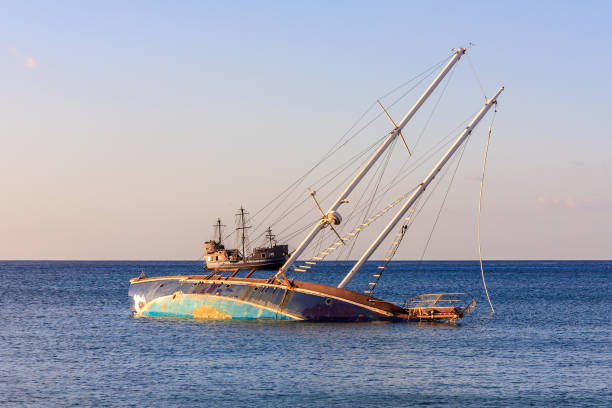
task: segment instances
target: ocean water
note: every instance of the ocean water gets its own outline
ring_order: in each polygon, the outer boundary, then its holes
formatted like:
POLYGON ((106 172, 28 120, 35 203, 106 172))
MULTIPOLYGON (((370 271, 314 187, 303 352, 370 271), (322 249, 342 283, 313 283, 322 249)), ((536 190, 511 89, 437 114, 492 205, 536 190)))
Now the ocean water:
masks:
MULTIPOLYGON (((491 314, 481 285, 478 262, 394 262, 377 290, 377 297, 400 302, 420 293, 467 291, 478 299, 478 307, 458 324, 390 324, 372 323, 328 324, 303 322, 211 321, 131 317, 127 282, 144 268, 149 276, 201 273, 200 262, 0 262, 0 309, 2 313, 0 333, 0 406, 59 406, 166 407, 191 406, 224 407, 248 406, 293 407, 521 406, 612 406, 612 335, 610 317, 612 298, 612 261, 583 261, 486 262, 486 277, 497 314, 491 314)), ((347 265, 327 263, 313 273, 298 278, 338 284, 347 265)), ((352 282, 351 289, 363 290, 367 285, 367 270, 352 282)), ((371 272, 378 266, 374 261, 366 266, 371 272)))

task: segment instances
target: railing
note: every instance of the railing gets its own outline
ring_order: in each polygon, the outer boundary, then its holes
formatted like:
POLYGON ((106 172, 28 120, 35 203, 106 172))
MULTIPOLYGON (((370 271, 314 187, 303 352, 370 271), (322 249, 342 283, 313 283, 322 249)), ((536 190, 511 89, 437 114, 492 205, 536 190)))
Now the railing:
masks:
POLYGON ((433 294, 422 294, 414 297, 404 302, 402 306, 405 309, 421 309, 447 307, 455 307, 461 309, 464 313, 468 313, 476 306, 476 301, 474 297, 467 293, 437 293, 433 294))

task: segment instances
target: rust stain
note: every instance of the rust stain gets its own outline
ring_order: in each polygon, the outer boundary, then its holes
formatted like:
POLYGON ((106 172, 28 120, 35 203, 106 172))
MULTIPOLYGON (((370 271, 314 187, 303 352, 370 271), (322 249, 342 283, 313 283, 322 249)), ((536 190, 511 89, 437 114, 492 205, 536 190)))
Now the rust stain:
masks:
POLYGON ((165 312, 166 306, 165 304, 161 304, 161 308, 162 312, 165 312))
POLYGON ((216 309, 212 307, 208 306, 199 306, 192 311, 194 318, 211 319, 226 319, 231 318, 231 315, 224 314, 216 309))

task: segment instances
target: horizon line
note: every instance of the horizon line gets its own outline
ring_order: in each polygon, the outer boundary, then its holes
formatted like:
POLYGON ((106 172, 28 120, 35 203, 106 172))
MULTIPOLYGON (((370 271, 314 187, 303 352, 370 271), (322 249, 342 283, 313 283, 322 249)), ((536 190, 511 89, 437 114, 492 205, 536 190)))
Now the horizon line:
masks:
MULTIPOLYGON (((201 262, 205 262, 202 260, 178 259, 0 259, 0 262, 201 262)), ((587 258, 585 259, 483 259, 483 262, 527 262, 559 262, 561 261, 574 262, 578 261, 583 262, 591 261, 612 262, 612 259, 596 258, 587 258)), ((476 258, 474 259, 429 259, 425 260, 407 259, 402 259, 392 260, 389 262, 476 262, 480 260, 476 258)), ((353 260, 325 260, 319 262, 357 262, 357 259, 353 260)), ((379 262, 383 259, 373 259, 366 262, 379 262)))

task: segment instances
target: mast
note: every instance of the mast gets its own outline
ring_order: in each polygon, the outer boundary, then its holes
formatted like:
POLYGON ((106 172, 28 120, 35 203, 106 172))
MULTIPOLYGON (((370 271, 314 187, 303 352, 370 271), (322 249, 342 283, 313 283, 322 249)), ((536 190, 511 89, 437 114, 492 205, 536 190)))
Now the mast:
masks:
POLYGON ((351 280, 391 231, 434 179, 448 161, 468 137, 479 122, 493 105, 497 103, 497 98, 505 88, 501 87, 493 97, 487 101, 483 107, 473 119, 442 158, 440 160, 414 192, 394 217, 371 245, 347 274, 337 288, 344 288, 351 280))
POLYGON ((275 277, 287 271, 303 252, 320 231, 327 226, 332 224, 336 225, 340 224, 342 218, 336 211, 342 204, 348 202, 347 198, 353 190, 385 151, 397 137, 405 126, 427 99, 451 69, 466 52, 466 48, 459 48, 446 65, 417 101, 373 154, 367 162, 345 189, 334 203, 306 237, 300 244, 285 263, 274 276, 275 277))
POLYGON ((271 231, 271 227, 269 225, 269 227, 266 231, 266 237, 269 241, 269 246, 271 249, 274 245, 273 243, 275 239, 275 237, 272 233, 271 231))
POLYGON ((242 253, 242 257, 243 261, 246 260, 245 243, 247 238, 246 231, 251 226, 246 226, 246 219, 245 215, 248 214, 241 205, 238 213, 236 215, 238 218, 238 226, 235 231, 241 230, 240 238, 241 240, 242 253))
POLYGON ((217 235, 218 233, 218 243, 221 244, 222 242, 222 227, 225 226, 221 224, 221 222, 220 218, 218 218, 215 225, 213 225, 215 233, 214 235, 217 235))

